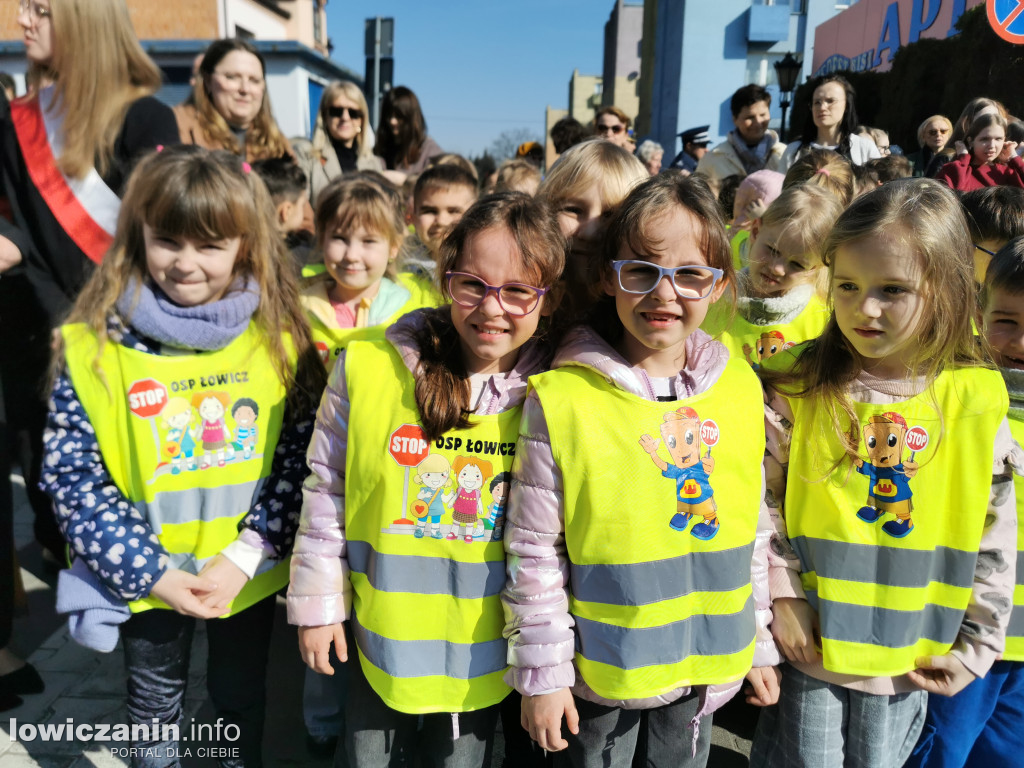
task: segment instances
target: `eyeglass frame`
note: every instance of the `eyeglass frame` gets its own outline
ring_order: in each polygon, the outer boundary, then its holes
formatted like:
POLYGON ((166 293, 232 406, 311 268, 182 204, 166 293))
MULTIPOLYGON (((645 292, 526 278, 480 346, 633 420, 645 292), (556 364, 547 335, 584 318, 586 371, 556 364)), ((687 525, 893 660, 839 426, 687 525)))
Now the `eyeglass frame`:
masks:
POLYGON ((611 132, 616 135, 626 130, 625 126, 620 123, 614 125, 602 124, 595 124, 595 130, 599 133, 611 132))
POLYGON ((995 257, 997 254, 994 252, 977 244, 973 244, 974 248, 986 254, 991 257, 995 257))
POLYGON ((723 270, 706 265, 690 264, 673 267, 663 267, 640 259, 612 260, 611 266, 616 275, 617 282, 621 290, 632 295, 647 295, 655 291, 665 277, 669 277, 670 282, 679 298, 689 301, 696 301, 705 299, 713 293, 716 285, 724 276, 723 270), (675 275, 681 270, 695 268, 707 270, 712 273, 712 282, 707 292, 703 295, 695 297, 684 296, 675 282, 675 275), (621 269, 625 264, 642 264, 658 270, 659 275, 653 286, 648 291, 636 291, 628 289, 622 284, 621 269))
POLYGON ((326 108, 326 113, 329 118, 341 119, 343 113, 347 112, 350 120, 355 121, 361 121, 364 116, 363 110, 356 108, 352 108, 345 106, 338 107, 333 105, 326 108))
POLYGON ((50 20, 52 17, 52 9, 43 7, 37 0, 18 0, 18 14, 27 13, 30 20, 34 23, 38 23, 44 20, 50 20))
POLYGON ((477 275, 458 271, 447 271, 445 275, 448 294, 453 302, 467 308, 475 308, 480 306, 486 299, 489 294, 493 292, 502 310, 513 317, 526 317, 533 313, 540 306, 542 298, 551 290, 547 288, 542 288, 518 282, 510 282, 495 286, 489 284, 477 275), (509 285, 529 289, 537 294, 537 301, 534 307, 521 315, 511 311, 505 305, 500 296, 500 291, 509 285), (470 277, 478 281, 486 288, 483 296, 475 303, 467 303, 455 299, 451 287, 452 279, 460 276, 470 277))

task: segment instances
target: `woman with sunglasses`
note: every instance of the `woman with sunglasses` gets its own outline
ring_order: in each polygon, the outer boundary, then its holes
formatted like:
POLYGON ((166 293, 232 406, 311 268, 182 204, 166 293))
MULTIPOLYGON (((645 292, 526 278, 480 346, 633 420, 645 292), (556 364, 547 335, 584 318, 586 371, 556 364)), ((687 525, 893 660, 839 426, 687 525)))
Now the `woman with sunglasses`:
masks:
POLYGON ((374 138, 368 119, 368 107, 362 91, 356 84, 349 81, 333 81, 325 89, 320 102, 312 140, 298 139, 292 142, 298 164, 305 171, 308 181, 311 201, 315 203, 321 191, 333 180, 344 174, 366 170, 380 171, 384 168, 383 160, 373 154, 374 138))
POLYGON ((179 105, 175 111, 182 143, 198 145, 210 149, 221 149, 244 156, 249 162, 292 155, 292 149, 273 117, 269 96, 266 92, 265 63, 259 51, 248 41, 235 38, 215 40, 205 51, 193 88, 192 102, 179 105))
POLYGON ((405 86, 397 86, 385 94, 382 105, 378 140, 374 152, 385 161, 388 178, 399 184, 403 183, 406 176, 420 173, 428 167, 430 159, 443 153, 442 149, 429 135, 419 101, 414 92, 405 86))

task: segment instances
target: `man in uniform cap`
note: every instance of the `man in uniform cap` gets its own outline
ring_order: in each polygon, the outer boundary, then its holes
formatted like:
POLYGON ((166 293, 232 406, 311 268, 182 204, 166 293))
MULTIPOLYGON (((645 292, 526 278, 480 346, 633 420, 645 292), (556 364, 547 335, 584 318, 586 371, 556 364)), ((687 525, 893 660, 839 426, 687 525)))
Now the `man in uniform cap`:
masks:
POLYGON ((710 125, 705 125, 688 129, 679 134, 683 144, 683 150, 672 160, 671 167, 693 173, 696 169, 699 161, 707 151, 711 142, 708 133, 710 125))

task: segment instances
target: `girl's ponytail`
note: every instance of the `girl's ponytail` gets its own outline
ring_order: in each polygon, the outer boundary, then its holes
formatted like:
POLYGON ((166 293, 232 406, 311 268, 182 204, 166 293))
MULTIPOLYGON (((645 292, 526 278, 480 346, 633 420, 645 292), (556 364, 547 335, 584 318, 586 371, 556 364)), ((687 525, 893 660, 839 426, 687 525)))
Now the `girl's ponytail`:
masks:
POLYGON ((443 307, 423 311, 424 323, 412 336, 419 349, 421 369, 416 373, 415 397, 426 439, 431 442, 452 429, 466 429, 469 425, 468 417, 472 413, 469 406, 470 387, 462 356, 459 337, 451 320, 450 308, 443 307))

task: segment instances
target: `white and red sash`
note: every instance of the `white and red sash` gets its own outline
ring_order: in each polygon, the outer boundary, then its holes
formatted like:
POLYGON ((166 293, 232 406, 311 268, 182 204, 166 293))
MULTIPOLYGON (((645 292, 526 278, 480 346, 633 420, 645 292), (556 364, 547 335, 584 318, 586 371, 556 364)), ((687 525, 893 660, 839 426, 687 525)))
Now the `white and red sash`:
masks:
POLYGON ((111 245, 116 228, 121 201, 114 191, 109 188, 94 167, 81 179, 75 179, 63 174, 56 163, 63 151, 63 113, 55 102, 52 85, 41 90, 38 98, 17 100, 11 104, 11 118, 30 178, 59 224, 90 260, 98 264, 111 245))

